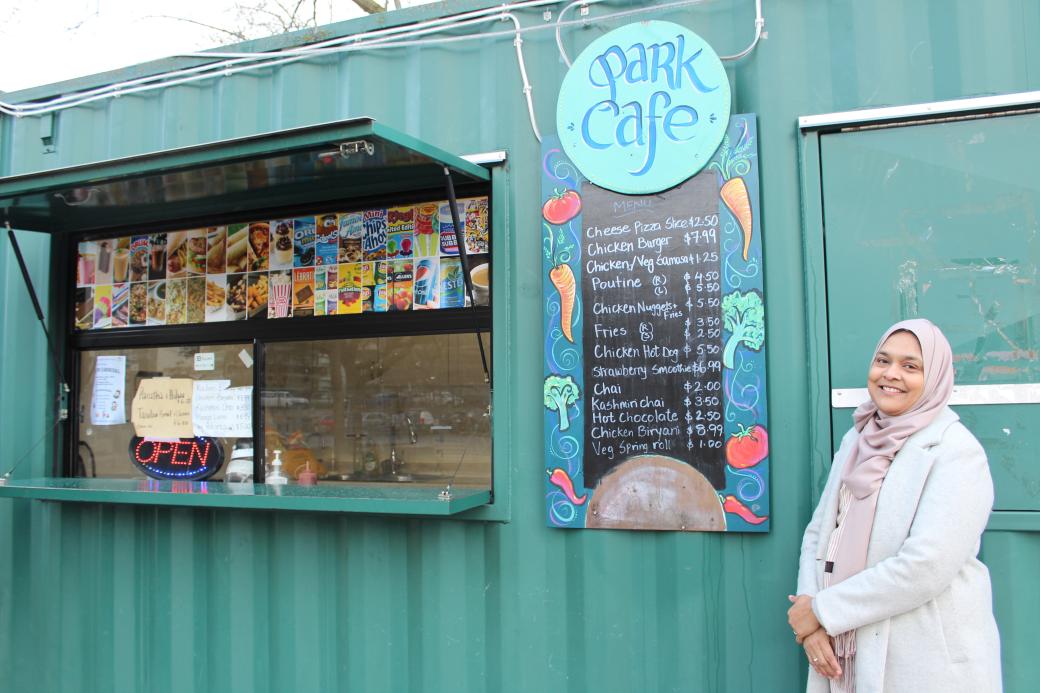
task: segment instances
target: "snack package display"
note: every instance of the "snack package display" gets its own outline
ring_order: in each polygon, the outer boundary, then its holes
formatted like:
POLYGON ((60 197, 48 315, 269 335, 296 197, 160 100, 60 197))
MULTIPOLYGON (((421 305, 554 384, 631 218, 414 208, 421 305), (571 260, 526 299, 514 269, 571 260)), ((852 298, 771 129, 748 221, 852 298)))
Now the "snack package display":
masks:
POLYGON ((388 279, 388 295, 390 299, 389 311, 406 311, 412 309, 413 293, 414 262, 410 260, 398 260, 390 263, 391 267, 387 272, 392 272, 392 280, 388 279))
POLYGON ((271 246, 269 264, 271 270, 292 269, 294 248, 293 239, 293 221, 289 219, 272 221, 269 225, 271 232, 271 246))
MULTIPOLYGON (((449 202, 441 202, 438 207, 438 222, 440 238, 440 251, 441 255, 453 256, 458 254, 457 236, 455 230, 449 202)), ((460 222, 460 224, 464 224, 465 216, 465 208, 464 203, 457 201, 456 208, 460 222)))
POLYGON ((438 213, 438 205, 434 203, 420 204, 416 209, 414 235, 414 256, 419 257, 436 257, 440 250, 440 233, 438 213))
POLYGON ((299 268, 293 270, 292 309, 293 317, 301 317, 313 315, 315 302, 314 273, 314 268, 299 268))
POLYGON ((293 220, 294 245, 293 268, 311 267, 314 265, 315 243, 315 217, 301 217, 293 220))
POLYGON ((465 226, 466 248, 468 253, 481 254, 488 252, 489 243, 488 222, 488 201, 486 197, 465 199, 465 226))
POLYGON ((268 319, 292 317, 292 271, 271 271, 269 275, 269 286, 268 319))
POLYGON ((339 252, 339 232, 337 214, 326 214, 317 217, 315 257, 315 265, 333 265, 338 262, 339 252))
MULTIPOLYGON (((464 307, 462 272, 447 202, 424 202, 412 205, 234 224, 77 242, 75 269, 76 292, 74 323, 77 330, 120 328, 138 325, 175 325, 240 320, 464 307)), ((488 304, 490 257, 485 253, 488 242, 488 198, 468 198, 458 202, 473 280, 475 304, 488 304)))
POLYGON ((461 259, 457 257, 441 258, 439 285, 440 290, 439 301, 439 308, 460 308, 465 306, 464 293, 464 281, 462 271, 461 259))
POLYGON ((363 242, 363 252, 364 260, 381 260, 386 258, 386 249, 388 229, 387 224, 387 210, 383 209, 363 211, 363 225, 364 229, 363 242))
POLYGON ((415 261, 415 272, 413 288, 413 300, 415 309, 435 309, 439 307, 439 286, 438 281, 440 260, 435 257, 430 258, 422 258, 415 261))
POLYGON ((362 212, 352 212, 339 215, 339 249, 338 262, 343 263, 358 262, 364 259, 362 244, 364 236, 364 216, 362 212))
POLYGON ((265 271, 269 269, 270 241, 270 225, 266 222, 254 222, 249 225, 249 271, 265 271))
POLYGON ((148 277, 148 270, 150 250, 149 236, 145 235, 131 237, 130 249, 130 260, 129 281, 134 282, 145 281, 148 277))

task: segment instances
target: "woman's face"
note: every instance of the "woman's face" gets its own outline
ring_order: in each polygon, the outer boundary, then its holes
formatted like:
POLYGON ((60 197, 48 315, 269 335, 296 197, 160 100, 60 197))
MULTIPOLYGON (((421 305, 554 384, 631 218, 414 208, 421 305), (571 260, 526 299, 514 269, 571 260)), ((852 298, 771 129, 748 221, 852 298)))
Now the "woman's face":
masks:
POLYGON ((910 332, 897 332, 889 337, 883 344, 870 368, 868 375, 868 390, 871 398, 881 412, 889 416, 898 416, 909 410, 923 394, 925 382, 923 354, 917 338, 910 332))

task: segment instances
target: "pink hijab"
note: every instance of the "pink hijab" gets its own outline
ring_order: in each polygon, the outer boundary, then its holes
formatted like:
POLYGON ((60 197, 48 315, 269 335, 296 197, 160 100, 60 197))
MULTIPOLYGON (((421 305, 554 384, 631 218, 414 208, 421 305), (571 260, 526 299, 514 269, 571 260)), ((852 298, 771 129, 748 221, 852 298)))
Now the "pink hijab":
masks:
POLYGON ((867 548, 872 529, 880 487, 895 457, 909 437, 929 425, 946 407, 954 386, 954 375, 951 346, 937 326, 925 319, 912 319, 899 322, 889 328, 878 342, 871 363, 889 337, 895 332, 906 331, 912 333, 920 343, 924 362, 925 383, 923 393, 907 412, 897 416, 889 416, 879 411, 872 399, 858 407, 854 413, 854 425, 860 434, 856 449, 851 453, 842 476, 842 481, 852 493, 852 498, 842 523, 842 530, 835 556, 831 585, 862 571, 866 565, 867 548))

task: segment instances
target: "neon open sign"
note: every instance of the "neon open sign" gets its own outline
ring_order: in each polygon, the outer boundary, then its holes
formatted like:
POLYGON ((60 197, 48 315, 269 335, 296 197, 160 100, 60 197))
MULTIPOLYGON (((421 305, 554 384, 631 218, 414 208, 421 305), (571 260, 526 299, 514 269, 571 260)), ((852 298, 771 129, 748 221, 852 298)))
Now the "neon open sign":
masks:
POLYGON ((224 456, 222 447, 218 441, 207 437, 186 438, 167 440, 133 437, 130 443, 129 451, 131 462, 148 476, 159 479, 199 480, 209 478, 221 468, 224 456))

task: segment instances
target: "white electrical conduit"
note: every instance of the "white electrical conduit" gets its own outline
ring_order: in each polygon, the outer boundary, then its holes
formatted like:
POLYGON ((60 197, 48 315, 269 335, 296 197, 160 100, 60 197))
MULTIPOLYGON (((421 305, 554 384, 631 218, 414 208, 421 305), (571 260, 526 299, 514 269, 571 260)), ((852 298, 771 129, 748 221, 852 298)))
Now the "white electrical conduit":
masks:
MULTIPOLYGON (((558 49, 561 56, 568 68, 573 65, 563 46, 560 30, 562 26, 579 22, 584 23, 589 20, 579 20, 566 23, 562 22, 564 15, 574 7, 587 7, 592 4, 604 1, 602 0, 576 0, 561 10, 557 16, 555 31, 555 36, 558 49)), ((750 45, 739 53, 729 56, 720 56, 721 61, 733 61, 744 57, 754 50, 761 38, 765 22, 762 12, 762 0, 756 0, 755 35, 750 45)), ((653 9, 666 9, 670 7, 701 3, 706 0, 686 0, 686 1, 658 4, 653 9)))
MULTIPOLYGON (((513 35, 528 113, 536 138, 541 142, 541 136, 535 120, 532 95, 522 51, 522 33, 554 28, 554 24, 522 28, 517 17, 505 9, 520 9, 555 4, 560 0, 532 0, 413 24, 374 31, 326 41, 300 48, 274 52, 249 54, 233 53, 228 54, 212 53, 187 54, 188 58, 233 55, 235 59, 212 63, 123 82, 53 99, 46 102, 23 105, 8 104, 0 101, 0 113, 20 117, 46 114, 104 99, 170 87, 220 76, 229 76, 247 71, 272 67, 326 55, 372 49, 444 44, 513 35), (429 34, 440 30, 443 24, 456 28, 490 21, 513 21, 513 31, 494 32, 433 39, 403 41, 398 39, 429 34)), ((602 15, 595 19, 601 21, 683 6, 701 4, 706 0, 681 0, 602 15)), ((586 18, 565 22, 560 21, 564 12, 575 6, 604 1, 600 0, 578 0, 563 8, 555 24, 558 45, 565 60, 570 64, 560 42, 559 31, 561 27, 589 23, 586 18)), ((756 34, 751 46, 733 56, 723 56, 722 60, 734 60, 751 53, 761 37, 764 20, 761 15, 761 0, 756 0, 756 34)))

